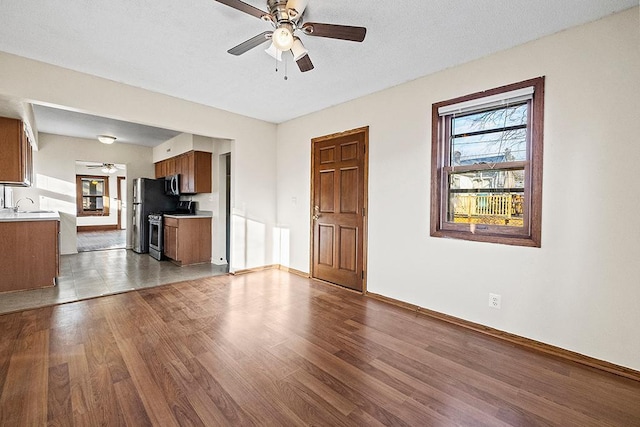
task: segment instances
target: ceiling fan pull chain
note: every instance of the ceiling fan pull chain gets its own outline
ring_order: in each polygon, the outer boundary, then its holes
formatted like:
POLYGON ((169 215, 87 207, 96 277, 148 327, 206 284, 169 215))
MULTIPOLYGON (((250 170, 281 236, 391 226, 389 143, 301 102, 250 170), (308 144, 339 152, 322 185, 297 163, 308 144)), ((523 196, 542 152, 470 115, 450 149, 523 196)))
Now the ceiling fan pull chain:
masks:
POLYGON ((287 71, 287 62, 288 64, 287 56, 289 55, 285 55, 284 61, 285 70, 284 75, 284 79, 285 81, 288 80, 287 71))

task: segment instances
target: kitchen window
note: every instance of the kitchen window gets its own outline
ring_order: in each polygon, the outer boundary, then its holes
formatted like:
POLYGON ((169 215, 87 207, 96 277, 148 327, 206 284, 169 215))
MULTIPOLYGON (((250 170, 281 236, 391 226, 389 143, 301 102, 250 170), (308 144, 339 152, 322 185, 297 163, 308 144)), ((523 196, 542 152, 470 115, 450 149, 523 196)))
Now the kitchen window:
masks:
POLYGON ((541 233, 542 168, 544 93, 544 76, 534 79, 434 104, 432 110, 432 173, 431 196, 431 236, 444 237, 514 245, 540 247, 541 233))
POLYGON ((77 175, 76 178, 77 202, 77 216, 109 216, 109 177, 101 176, 77 175))

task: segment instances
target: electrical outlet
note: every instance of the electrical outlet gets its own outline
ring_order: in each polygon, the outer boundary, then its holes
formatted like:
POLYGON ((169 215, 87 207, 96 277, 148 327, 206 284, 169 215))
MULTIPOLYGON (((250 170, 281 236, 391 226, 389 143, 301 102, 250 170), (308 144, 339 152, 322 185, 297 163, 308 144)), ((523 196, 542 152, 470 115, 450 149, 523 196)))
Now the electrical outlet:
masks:
POLYGON ((501 307, 501 295, 497 294, 490 293, 489 296, 489 307, 500 309, 501 307))

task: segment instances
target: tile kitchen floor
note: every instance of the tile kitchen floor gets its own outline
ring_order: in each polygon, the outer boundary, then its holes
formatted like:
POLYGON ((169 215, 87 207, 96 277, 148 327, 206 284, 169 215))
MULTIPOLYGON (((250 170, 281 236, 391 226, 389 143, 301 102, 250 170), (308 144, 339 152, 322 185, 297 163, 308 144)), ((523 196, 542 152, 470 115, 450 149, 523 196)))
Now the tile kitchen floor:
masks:
POLYGON ((203 264, 180 267, 168 261, 158 261, 146 254, 138 254, 130 250, 116 249, 60 256, 60 273, 57 286, 49 288, 0 294, 0 314, 51 305, 76 301, 111 294, 210 276, 226 274, 227 265, 203 264))
POLYGON ((126 230, 111 230, 107 231, 100 231, 88 232, 86 231, 77 233, 77 248, 78 252, 83 252, 110 249, 122 249, 126 248, 126 230))

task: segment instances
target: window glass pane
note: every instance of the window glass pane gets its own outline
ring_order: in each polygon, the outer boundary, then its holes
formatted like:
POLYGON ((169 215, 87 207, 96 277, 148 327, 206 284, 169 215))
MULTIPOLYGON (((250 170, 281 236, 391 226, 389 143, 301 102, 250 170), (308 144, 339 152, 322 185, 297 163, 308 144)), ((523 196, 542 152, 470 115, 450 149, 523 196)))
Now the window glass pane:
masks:
POLYGON ((528 104, 524 104, 511 106, 503 108, 474 113, 462 116, 454 117, 454 125, 453 134, 458 135, 475 132, 499 129, 506 127, 519 126, 527 124, 527 108, 528 104))
POLYGON ((451 152, 452 154, 451 165, 459 165, 486 164, 514 161, 522 161, 526 160, 526 129, 517 129, 515 130, 502 131, 470 136, 453 138, 451 152))
POLYGON ((447 209, 447 220, 456 223, 468 223, 494 225, 503 225, 517 227, 522 227, 525 201, 524 190, 524 169, 516 170, 502 170, 478 171, 462 173, 452 173, 449 177, 449 197, 447 209))
POLYGON ((450 165, 459 165, 487 164, 526 160, 527 134, 527 104, 486 111, 452 118, 451 154, 450 165))
POLYGON ((88 211, 95 211, 104 209, 103 200, 103 196, 83 196, 83 210, 88 211))
POLYGON ((103 195, 104 187, 104 179, 82 179, 82 187, 83 195, 103 195))

